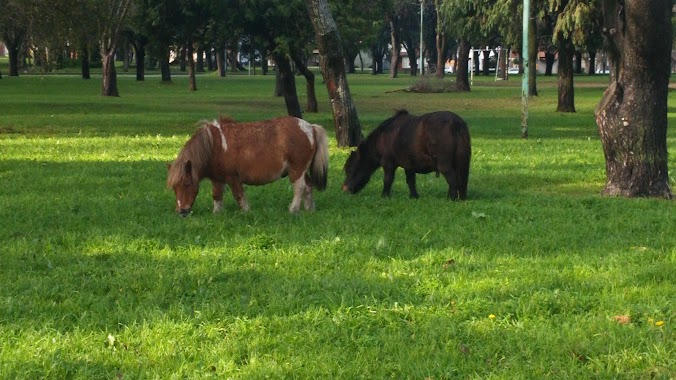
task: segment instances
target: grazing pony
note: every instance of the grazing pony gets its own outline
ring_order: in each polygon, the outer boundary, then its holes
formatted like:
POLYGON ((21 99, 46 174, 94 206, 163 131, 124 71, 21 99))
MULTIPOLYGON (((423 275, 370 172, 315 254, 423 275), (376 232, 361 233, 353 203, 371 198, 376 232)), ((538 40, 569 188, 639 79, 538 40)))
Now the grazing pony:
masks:
POLYGON ((467 125, 463 119, 451 112, 435 112, 416 117, 401 109, 396 114, 379 125, 350 155, 344 167, 346 178, 343 185, 343 191, 357 194, 368 182, 373 172, 382 166, 384 171, 384 184, 382 196, 386 197, 390 195, 396 168, 401 166, 405 171, 411 198, 418 198, 416 187, 416 173, 424 173, 435 172, 444 176, 448 184, 448 198, 454 200, 466 198, 471 155, 471 143, 467 125))
POLYGON ((293 184, 294 195, 288 211, 292 213, 299 211, 302 198, 306 210, 313 210, 315 206, 312 194, 312 187, 322 190, 326 189, 328 169, 328 139, 325 131, 320 125, 312 125, 304 120, 293 117, 282 117, 271 120, 243 123, 237 123, 229 118, 223 117, 218 120, 201 122, 201 126, 186 143, 178 155, 177 159, 169 166, 167 185, 174 190, 176 197, 176 211, 183 216, 189 215, 199 190, 199 182, 204 178, 210 179, 213 187, 213 212, 220 212, 223 207, 223 193, 225 184, 230 186, 233 196, 243 211, 249 211, 249 205, 244 193, 243 185, 264 185, 287 175, 293 184))

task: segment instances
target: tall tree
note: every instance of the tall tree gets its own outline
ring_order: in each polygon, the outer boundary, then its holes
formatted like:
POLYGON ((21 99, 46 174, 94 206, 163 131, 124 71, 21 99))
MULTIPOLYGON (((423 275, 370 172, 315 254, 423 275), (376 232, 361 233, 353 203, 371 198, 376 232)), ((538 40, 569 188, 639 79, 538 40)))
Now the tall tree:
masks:
POLYGON ((120 37, 121 31, 127 18, 128 13, 131 6, 132 0, 108 0, 110 1, 97 2, 97 15, 99 21, 100 39, 100 51, 102 62, 102 89, 101 94, 104 96, 119 96, 115 66, 115 55, 120 37))
POLYGON ((558 99, 557 112, 575 112, 573 79, 574 73, 574 67, 573 63, 575 46, 583 46, 587 37, 585 30, 593 21, 599 3, 595 0, 550 0, 550 13, 556 21, 553 32, 554 36, 553 42, 557 44, 559 57, 558 82, 558 99))
POLYGON ((342 44, 339 32, 330 11, 326 0, 305 0, 309 15, 316 35, 316 39, 320 56, 320 69, 330 97, 338 146, 357 146, 363 137, 358 115, 349 90, 342 51, 342 44))
POLYGON ((32 24, 33 14, 30 12, 34 9, 29 6, 28 1, 18 0, 0 0, 0 36, 4 42, 8 51, 9 61, 9 76, 19 76, 19 56, 23 48, 29 29, 32 24))
POLYGON ((668 89, 671 65, 672 33, 671 27, 672 0, 603 0, 604 30, 613 74, 612 80, 596 110, 596 121, 598 125, 606 162, 606 183, 603 193, 612 196, 673 198, 669 184, 667 142, 667 107, 668 89))

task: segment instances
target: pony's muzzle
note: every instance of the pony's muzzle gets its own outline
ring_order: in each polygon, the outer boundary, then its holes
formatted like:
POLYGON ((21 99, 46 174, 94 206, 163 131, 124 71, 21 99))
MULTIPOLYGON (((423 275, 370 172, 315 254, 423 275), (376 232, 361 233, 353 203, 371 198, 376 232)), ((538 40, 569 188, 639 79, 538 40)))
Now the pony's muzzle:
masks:
POLYGON ((187 208, 185 209, 181 209, 178 211, 180 216, 182 217, 186 217, 190 215, 192 212, 191 208, 187 208))

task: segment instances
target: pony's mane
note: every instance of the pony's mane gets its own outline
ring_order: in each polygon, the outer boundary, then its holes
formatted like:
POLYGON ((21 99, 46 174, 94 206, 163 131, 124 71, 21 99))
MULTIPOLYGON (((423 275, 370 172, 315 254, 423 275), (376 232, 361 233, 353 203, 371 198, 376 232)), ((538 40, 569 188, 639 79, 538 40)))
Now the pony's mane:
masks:
POLYGON ((384 133, 392 126, 393 122, 399 118, 399 117, 406 116, 410 115, 408 111, 404 109, 395 110, 395 114, 389 118, 385 120, 374 130, 372 134, 367 137, 373 137, 374 141, 380 133, 384 133))
POLYGON ((209 128, 212 122, 204 120, 199 123, 200 127, 184 145, 177 158, 170 166, 167 181, 167 186, 172 187, 180 182, 183 177, 185 170, 184 170, 186 163, 190 162, 192 169, 192 175, 195 182, 199 181, 199 174, 209 163, 211 159, 213 142, 212 134, 209 128))

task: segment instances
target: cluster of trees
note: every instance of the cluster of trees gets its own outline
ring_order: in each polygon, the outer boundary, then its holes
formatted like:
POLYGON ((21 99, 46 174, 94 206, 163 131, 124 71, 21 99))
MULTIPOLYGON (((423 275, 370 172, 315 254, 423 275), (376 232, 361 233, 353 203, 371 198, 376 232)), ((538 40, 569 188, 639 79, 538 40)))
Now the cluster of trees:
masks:
MULTIPOLYGON (((263 73, 267 72, 267 57, 275 61, 278 94, 283 95, 289 115, 301 117, 301 107, 296 94, 294 69, 305 77, 308 90, 306 112, 317 112, 313 75, 305 64, 314 47, 320 50, 322 75, 330 95, 339 146, 355 146, 362 137, 358 117, 350 98, 345 72, 354 71, 354 61, 362 51, 369 51, 373 59, 372 74, 383 73, 384 60, 390 60, 390 76, 397 77, 401 48, 406 49, 410 60, 412 76, 418 72, 418 56, 423 55, 438 78, 444 77, 444 64, 451 55, 457 59, 456 84, 459 91, 470 91, 468 58, 471 46, 501 46, 521 51, 523 2, 517 0, 113 0, 0 0, 0 36, 9 50, 10 76, 18 75, 20 63, 30 57, 46 71, 76 57, 82 68, 82 78, 88 78, 92 60, 100 61, 103 70, 102 95, 118 96, 114 59, 126 47, 133 47, 137 80, 144 80, 144 71, 148 64, 160 66, 163 81, 171 81, 170 60, 172 54, 187 66, 190 90, 197 90, 195 72, 208 67, 225 76, 227 61, 232 71, 242 67, 236 59, 240 50, 249 55, 260 51, 263 73), (425 22, 419 23, 422 10, 425 22), (421 50, 418 41, 425 40, 421 50)), ((666 166, 666 98, 673 34, 672 0, 544 0, 532 3, 528 51, 521 55, 534 67, 538 51, 545 51, 548 74, 556 54, 559 62, 557 112, 575 112, 573 78, 584 52, 588 53, 592 75, 597 51, 608 41, 606 50, 612 61, 612 84, 596 116, 605 149, 609 173, 623 173, 616 182, 635 182, 638 173, 652 181, 651 188, 608 184, 605 191, 610 194, 670 196, 666 166), (625 125, 628 119, 640 124, 643 132, 629 133, 625 125), (637 112, 634 94, 643 102, 650 105, 637 112), (632 137, 631 141, 617 141, 617 133, 632 137), (646 81, 659 81, 646 89, 640 86, 646 81), (645 115, 640 121, 634 115, 645 115)), ((531 70, 529 95, 537 96, 535 70, 531 70)))

